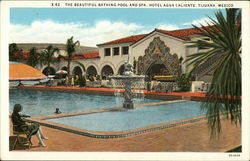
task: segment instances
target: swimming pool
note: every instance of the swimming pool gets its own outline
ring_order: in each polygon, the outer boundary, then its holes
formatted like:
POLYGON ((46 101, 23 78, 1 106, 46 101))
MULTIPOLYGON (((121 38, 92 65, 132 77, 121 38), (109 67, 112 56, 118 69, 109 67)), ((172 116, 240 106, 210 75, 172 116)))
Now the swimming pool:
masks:
POLYGON ((49 121, 66 125, 90 131, 99 132, 114 132, 127 131, 150 126, 158 124, 167 123, 169 122, 181 120, 198 116, 205 115, 205 112, 200 109, 201 102, 182 102, 180 103, 174 103, 155 106, 152 106, 123 111, 115 111, 109 112, 97 113, 82 115, 51 119, 47 119, 49 121))
MULTIPOLYGON (((69 92, 55 91, 38 90, 18 89, 10 89, 9 92, 10 99, 9 101, 10 103, 9 112, 12 112, 14 105, 18 103, 24 107, 22 113, 32 116, 44 116, 54 114, 56 108, 59 108, 61 112, 65 113, 72 112, 76 112, 86 110, 90 110, 122 106, 122 103, 120 98, 114 96, 87 94, 69 92)), ((134 104, 141 104, 153 102, 158 102, 163 100, 152 99, 148 99, 144 98, 143 100, 135 99, 134 104)))

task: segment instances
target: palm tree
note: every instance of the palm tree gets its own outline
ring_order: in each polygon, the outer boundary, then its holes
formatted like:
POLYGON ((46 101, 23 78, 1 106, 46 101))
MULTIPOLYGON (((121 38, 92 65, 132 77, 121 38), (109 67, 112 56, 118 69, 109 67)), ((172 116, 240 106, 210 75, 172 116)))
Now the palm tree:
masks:
POLYGON ((27 64, 33 67, 35 67, 39 62, 40 55, 39 54, 41 53, 38 53, 36 48, 34 47, 30 49, 29 53, 29 57, 27 61, 27 64))
POLYGON ((56 52, 59 52, 59 49, 54 47, 51 45, 49 45, 42 53, 41 55, 42 59, 42 63, 47 65, 48 67, 48 73, 46 74, 50 75, 50 64, 55 61, 56 61, 58 60, 54 58, 56 52))
POLYGON ((218 56, 217 62, 218 62, 214 72, 212 80, 210 89, 206 92, 206 102, 202 103, 203 108, 207 111, 208 120, 208 124, 211 130, 211 135, 218 134, 221 132, 221 124, 220 117, 222 113, 235 124, 241 124, 241 91, 242 93, 241 84, 241 21, 240 23, 241 15, 241 11, 238 9, 226 9, 226 13, 225 18, 221 11, 215 12, 216 20, 209 17, 212 23, 207 23, 206 27, 202 25, 200 28, 194 25, 193 25, 196 29, 200 31, 202 35, 211 39, 211 41, 203 40, 195 41, 191 41, 192 45, 189 47, 209 47, 210 49, 203 52, 199 52, 188 57, 187 61, 194 66, 193 70, 201 66, 205 61, 214 56, 218 56))
POLYGON ((67 68, 67 73, 68 81, 68 85, 70 82, 70 78, 69 80, 70 74, 70 64, 72 55, 75 51, 75 46, 78 45, 79 47, 80 43, 79 41, 74 42, 73 39, 73 35, 71 38, 67 39, 66 46, 66 50, 68 55, 67 56, 68 63, 67 68))

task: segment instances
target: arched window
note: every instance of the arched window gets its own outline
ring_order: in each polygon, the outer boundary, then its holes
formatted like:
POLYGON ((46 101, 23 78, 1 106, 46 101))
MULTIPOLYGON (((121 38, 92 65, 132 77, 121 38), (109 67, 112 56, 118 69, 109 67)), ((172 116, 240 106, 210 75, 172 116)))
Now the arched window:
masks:
POLYGON ((67 67, 65 66, 60 69, 63 70, 67 71, 67 67))
POLYGON ((89 75, 97 75, 97 71, 95 67, 93 66, 89 66, 86 71, 86 74, 89 75))
POLYGON ((82 75, 83 73, 82 69, 78 66, 74 67, 73 71, 73 75, 82 75))
POLYGON ((106 65, 102 68, 101 75, 103 76, 107 76, 114 75, 114 72, 112 68, 110 67, 112 66, 106 65))
POLYGON ((47 67, 41 72, 47 76, 50 75, 55 75, 56 73, 55 69, 52 67, 49 68, 47 67))
POLYGON ((125 68, 125 66, 123 65, 121 65, 118 71, 119 76, 120 75, 123 75, 125 68))

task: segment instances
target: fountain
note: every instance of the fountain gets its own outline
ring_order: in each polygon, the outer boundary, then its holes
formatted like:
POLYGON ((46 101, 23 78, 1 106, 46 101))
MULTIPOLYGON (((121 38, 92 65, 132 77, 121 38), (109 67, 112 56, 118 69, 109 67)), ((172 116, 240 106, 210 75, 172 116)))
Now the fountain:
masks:
MULTIPOLYGON (((126 109, 134 109, 133 98, 137 94, 137 97, 140 96, 144 95, 139 93, 141 92, 138 92, 139 91, 142 89, 144 89, 144 80, 145 76, 141 75, 135 75, 133 72, 133 66, 127 61, 125 61, 124 66, 125 67, 123 75, 116 76, 112 76, 111 78, 113 83, 113 86, 116 87, 118 86, 123 88, 124 90, 123 96, 124 100, 123 103, 123 107, 126 109), (134 94, 132 89, 137 89, 137 92, 136 94, 135 92, 134 94)), ((118 92, 120 92, 119 89, 118 92)))

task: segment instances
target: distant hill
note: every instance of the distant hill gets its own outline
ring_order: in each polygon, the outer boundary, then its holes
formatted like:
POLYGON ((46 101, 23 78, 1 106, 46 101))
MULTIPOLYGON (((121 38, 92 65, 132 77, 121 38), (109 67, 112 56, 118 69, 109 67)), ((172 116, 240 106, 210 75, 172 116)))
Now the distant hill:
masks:
MULTIPOLYGON (((20 48, 24 51, 28 51, 32 48, 35 47, 39 50, 45 49, 47 46, 52 45, 54 47, 56 47, 60 49, 61 50, 66 50, 66 48, 65 44, 59 43, 16 43, 18 48, 20 48)), ((79 53, 98 52, 98 48, 96 47, 78 46, 80 47, 76 46, 76 54, 79 53)))

